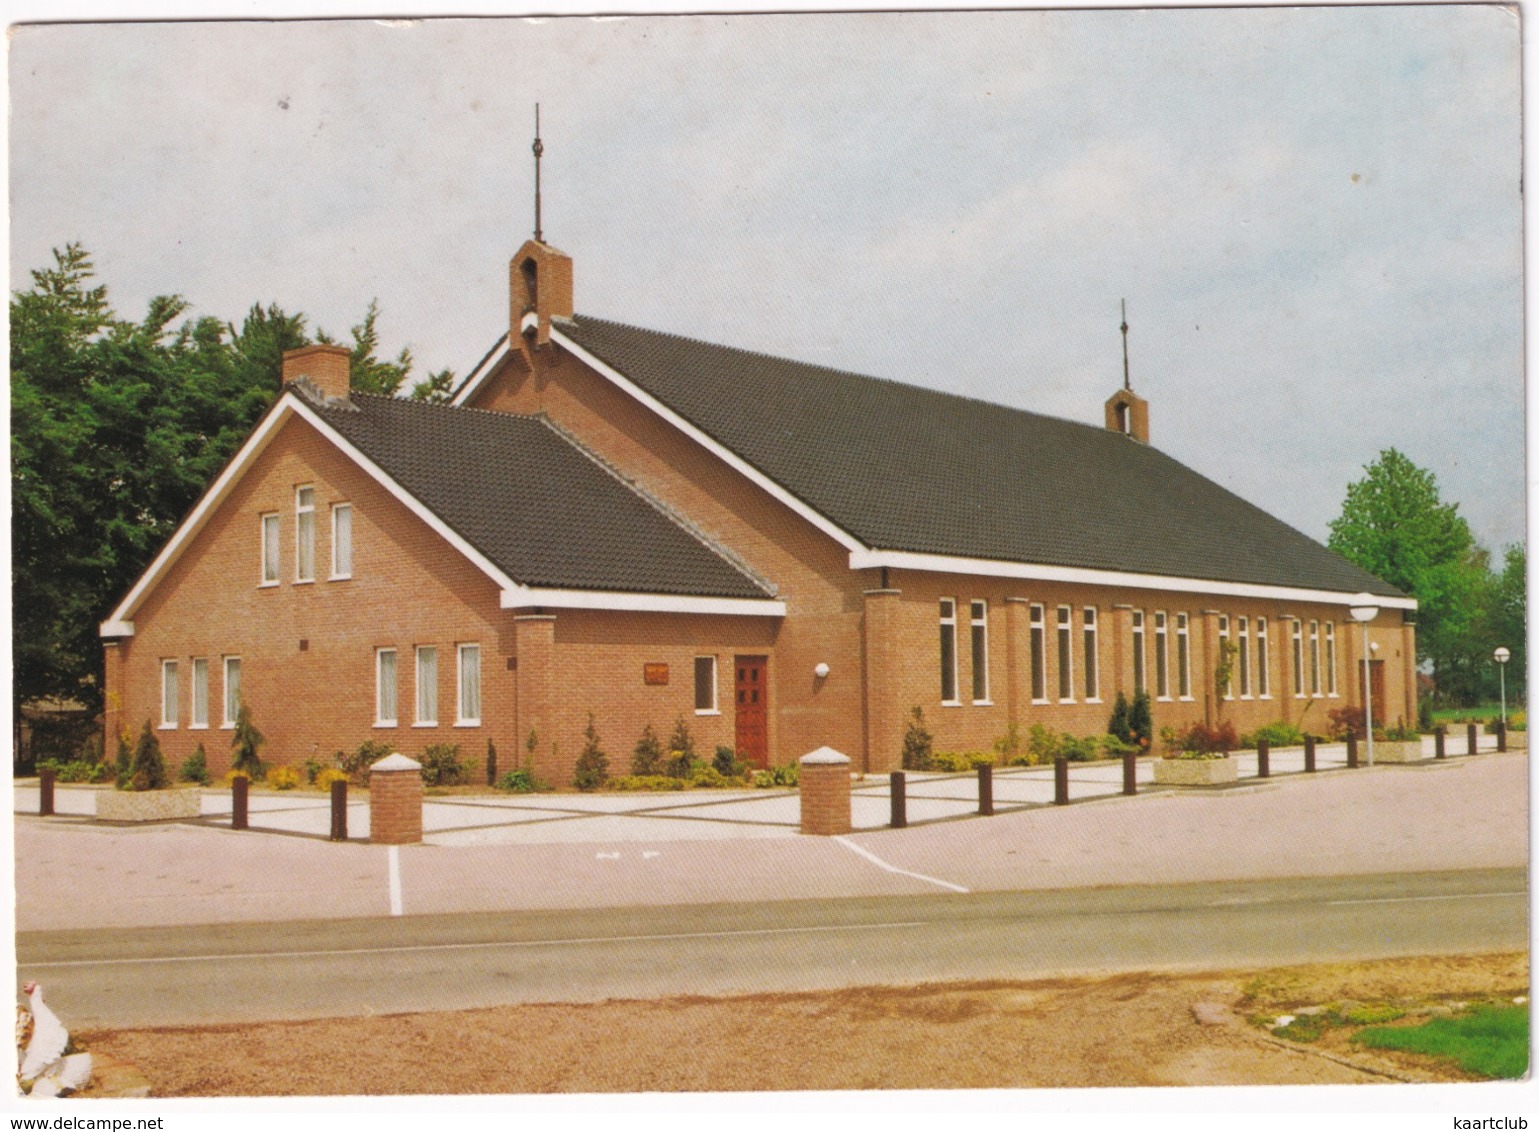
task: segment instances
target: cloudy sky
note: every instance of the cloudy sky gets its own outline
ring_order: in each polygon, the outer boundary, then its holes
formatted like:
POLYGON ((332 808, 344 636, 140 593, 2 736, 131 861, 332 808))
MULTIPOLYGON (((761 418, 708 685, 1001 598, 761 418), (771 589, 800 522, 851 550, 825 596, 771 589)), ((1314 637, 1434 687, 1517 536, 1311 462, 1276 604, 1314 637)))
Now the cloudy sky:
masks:
POLYGON ((1150 400, 1155 445, 1320 540, 1361 467, 1391 444, 1430 469, 1491 549, 1523 538, 1519 21, 1503 7, 1417 7, 969 13, 20 26, 10 38, 11 288, 24 288, 55 246, 83 241, 121 313, 138 317, 152 294, 180 292, 202 312, 238 321, 253 301, 276 302, 339 335, 378 297, 387 349, 412 348, 420 374, 446 366, 463 375, 506 326, 506 262, 532 228, 532 105, 543 105, 545 236, 576 259, 577 311, 846 368, 1090 422, 1122 379, 1118 300, 1128 300, 1133 388, 1150 400))

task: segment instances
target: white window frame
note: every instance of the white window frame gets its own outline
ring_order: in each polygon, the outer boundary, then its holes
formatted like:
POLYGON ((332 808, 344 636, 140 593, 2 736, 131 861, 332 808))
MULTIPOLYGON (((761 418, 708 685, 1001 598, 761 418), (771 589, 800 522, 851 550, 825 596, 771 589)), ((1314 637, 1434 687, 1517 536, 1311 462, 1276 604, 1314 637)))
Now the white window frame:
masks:
POLYGON ((1032 704, 1046 704, 1050 702, 1048 695, 1048 677, 1046 661, 1045 628, 1045 606, 1035 603, 1030 605, 1030 641, 1032 670, 1031 674, 1032 686, 1032 704))
POLYGON ((1085 664, 1085 703, 1100 703, 1098 632, 1098 608, 1093 606, 1087 606, 1082 609, 1083 644, 1085 664))
POLYGON ((1332 698, 1338 698, 1336 642, 1333 621, 1326 621, 1325 626, 1326 676, 1327 695, 1332 698))
POLYGON ((1133 666, 1133 683, 1134 693, 1148 690, 1148 680, 1145 615, 1144 610, 1131 610, 1130 614, 1133 666))
MULTIPOLYGON (((1230 642, 1230 620, 1227 614, 1219 614, 1218 621, 1219 654, 1222 658, 1225 653, 1225 646, 1230 642)), ((1235 699, 1233 674, 1232 669, 1224 688, 1221 691, 1221 698, 1225 700, 1231 700, 1235 699)))
POLYGON ((209 664, 207 658, 191 658, 191 696, 189 729, 208 729, 209 664))
POLYGON ((940 598, 939 603, 939 632, 940 636, 939 655, 941 682, 941 706, 960 706, 959 667, 956 605, 956 598, 940 598), (949 638, 951 659, 949 670, 946 662, 947 642, 949 638), (950 683, 950 696, 946 696, 948 676, 950 683))
POLYGON ((1299 699, 1307 698, 1304 677, 1303 627, 1301 619, 1292 618, 1291 651, 1292 673, 1295 686, 1294 698, 1299 699))
POLYGON ((161 720, 159 728, 163 730, 175 730, 179 725, 180 708, 179 695, 179 668, 177 659, 163 659, 161 663, 161 720))
POLYGON ((261 556, 259 588, 275 587, 281 584, 281 518, 278 512, 270 512, 259 515, 261 556))
POLYGON ((1073 629, 1072 606, 1061 605, 1056 608, 1056 635, 1058 672, 1058 703, 1075 703, 1073 655, 1073 629))
POLYGON ((1263 700, 1271 700, 1270 687, 1268 620, 1265 616, 1257 616, 1256 621, 1256 678, 1257 698, 1263 700))
POLYGON ((438 723, 438 683, 437 646, 418 646, 414 647, 414 703, 415 709, 413 727, 436 727, 438 723), (430 657, 431 663, 430 679, 424 680, 424 664, 430 657), (427 696, 430 692, 432 703, 427 703, 427 696))
POLYGON ((481 725, 481 649, 477 642, 457 644, 456 649, 456 727, 473 727, 481 725), (467 705, 467 695, 466 674, 473 669, 466 664, 468 654, 474 654, 475 698, 474 705, 467 705), (475 708, 473 714, 466 714, 467 706, 475 708))
POLYGON ((1321 667, 1320 633, 1318 620, 1311 620, 1309 634, 1309 651, 1308 658, 1309 664, 1310 698, 1321 698, 1323 694, 1323 685, 1321 667))
POLYGON ((309 584, 315 582, 315 560, 314 487, 310 483, 295 487, 296 542, 295 547, 295 584, 309 584), (305 571, 307 549, 308 553, 308 576, 305 571))
POLYGON ((1190 663, 1191 657, 1189 615, 1184 612, 1177 612, 1176 618, 1178 681, 1178 689, 1179 699, 1185 703, 1193 700, 1190 663))
POLYGON ((242 700, 241 685, 241 658, 235 654, 222 657, 222 671, 223 677, 221 689, 222 711, 222 720, 221 729, 233 729, 236 724, 242 700), (232 670, 236 679, 231 680, 232 670), (232 698, 232 683, 234 694, 232 698))
POLYGON ((700 716, 720 716, 719 701, 719 665, 717 656, 713 654, 701 654, 694 657, 695 665, 694 675, 695 683, 695 715, 700 716), (703 660, 709 662, 710 682, 709 704, 705 707, 700 706, 700 665, 703 660))
POLYGON ((971 652, 973 705, 988 706, 992 704, 988 665, 988 602, 983 599, 972 599, 970 603, 970 646, 971 652), (980 693, 980 674, 981 678, 981 698, 980 693))
POLYGON ((1169 641, 1168 614, 1164 611, 1155 611, 1154 615, 1156 696, 1157 701, 1169 702, 1173 699, 1170 694, 1169 641))
POLYGON ((331 572, 328 581, 346 580, 351 579, 353 564, 353 525, 352 521, 353 513, 352 503, 344 502, 331 505, 331 572), (341 561, 340 549, 345 546, 346 550, 346 562, 341 561), (345 539, 339 537, 339 532, 344 526, 346 530, 345 539))
POLYGON ((374 727, 395 727, 399 725, 399 665, 398 650, 393 647, 383 647, 375 649, 375 666, 376 686, 374 727), (384 710, 385 691, 388 687, 392 711, 387 714, 384 710), (388 683, 385 678, 385 658, 388 654, 390 661, 390 671, 388 683))
POLYGON ((1250 652, 1250 629, 1248 616, 1237 616, 1236 630, 1237 634, 1239 672, 1240 676, 1240 699, 1248 700, 1253 698, 1251 672, 1252 660, 1250 652))

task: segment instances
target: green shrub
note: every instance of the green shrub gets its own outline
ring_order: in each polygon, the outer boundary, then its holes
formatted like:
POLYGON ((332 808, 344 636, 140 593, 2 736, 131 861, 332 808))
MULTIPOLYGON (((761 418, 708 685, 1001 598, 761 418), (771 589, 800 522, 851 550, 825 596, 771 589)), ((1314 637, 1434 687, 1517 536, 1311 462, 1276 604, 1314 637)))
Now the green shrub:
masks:
POLYGON ((193 782, 206 786, 210 783, 210 777, 207 767, 206 752, 202 743, 199 743, 194 752, 181 764, 178 774, 179 781, 193 782))
POLYGON ((146 720, 134 750, 129 776, 129 788, 136 791, 156 790, 165 788, 170 785, 161 748, 150 722, 146 720))
POLYGON ((500 775, 495 785, 496 789, 517 793, 544 792, 552 788, 537 778, 527 769, 509 770, 500 775))
POLYGON ((601 748, 595 726, 593 713, 589 713, 588 725, 584 733, 585 745, 575 764, 574 784, 578 790, 588 792, 599 789, 609 777, 607 756, 601 748))
POLYGON ((368 786, 371 765, 392 754, 391 744, 372 739, 364 742, 352 752, 337 751, 334 758, 338 767, 345 772, 353 785, 368 786))
POLYGON ((485 768, 486 782, 488 786, 494 786, 497 780, 497 752, 493 741, 488 738, 485 768))
POLYGON ((1240 740, 1231 721, 1226 721, 1212 725, 1197 720, 1185 730, 1165 729, 1160 733, 1166 744, 1166 757, 1199 756, 1215 756, 1225 754, 1239 748, 1240 740))
POLYGON ((1117 694, 1107 727, 1108 734, 1116 737, 1127 744, 1132 745, 1134 741, 1130 727, 1130 717, 1131 707, 1124 693, 1120 691, 1117 694))
POLYGON ((713 759, 712 766, 721 775, 728 778, 741 777, 746 767, 731 747, 722 745, 717 747, 713 759))
POLYGON ((981 752, 935 752, 932 757, 932 765, 934 769, 950 773, 970 772, 980 765, 994 765, 994 758, 981 752))
POLYGON ((115 778, 117 787, 121 789, 127 788, 129 781, 133 757, 133 750, 131 736, 127 730, 122 730, 118 737, 115 759, 115 778))
POLYGON ((1151 702, 1147 689, 1143 689, 1136 693, 1130 707, 1128 725, 1130 741, 1143 752, 1151 749, 1154 736, 1151 702))
POLYGON ((1436 726, 1433 715, 1433 702, 1431 696, 1423 696, 1418 698, 1418 730, 1427 733, 1433 732, 1436 726))
POLYGON ((649 722, 645 727, 633 751, 631 770, 631 777, 646 777, 658 775, 662 764, 662 746, 652 726, 649 722))
POLYGON ((1400 1007, 1388 1004, 1366 1004, 1348 1010, 1344 1016, 1345 1022, 1356 1025, 1374 1025, 1398 1020, 1406 1015, 1406 1011, 1400 1007))
POLYGON ((323 768, 317 775, 313 783, 318 789, 329 792, 332 784, 337 781, 348 782, 348 776, 346 772, 336 767, 323 768))
POLYGON ((1094 737, 1099 747, 1100 758, 1119 758, 1125 754, 1138 753, 1139 748, 1130 742, 1125 741, 1118 736, 1109 734, 1094 737))
POLYGON ((1399 726, 1389 728, 1380 733, 1376 730, 1375 738, 1382 738, 1388 741, 1397 742, 1406 742, 1420 739, 1420 732, 1413 728, 1399 726))
POLYGON ((109 771, 105 764, 99 762, 95 763, 80 759, 65 762, 49 759, 42 759, 37 762, 37 769, 49 768, 54 771, 56 781, 62 783, 85 783, 103 780, 109 771))
POLYGON ((722 788, 742 784, 724 775, 712 765, 699 764, 689 775, 688 782, 690 786, 702 788, 722 788))
POLYGON ((796 787, 799 783, 799 763, 793 763, 772 767, 765 770, 758 770, 753 773, 753 785, 758 788, 764 788, 781 786, 786 787, 796 787))
POLYGON ((1016 765, 1023 759, 1024 743, 1018 724, 1015 720, 1010 720, 1007 725, 1005 733, 994 740, 992 746, 997 757, 995 761, 999 765, 1016 765))
POLYGON ((688 778, 698 762, 695 752, 694 740, 684 719, 680 715, 668 744, 669 757, 665 772, 674 777, 682 779, 688 778))
POLYGON ((422 765, 422 775, 425 786, 448 786, 465 784, 468 775, 460 759, 460 747, 456 744, 432 744, 425 748, 418 760, 422 765))
POLYGON ((630 775, 616 777, 608 781, 609 789, 617 791, 640 792, 651 791, 658 792, 679 791, 686 788, 686 782, 681 778, 664 775, 630 775))
POLYGON ((902 750, 901 766, 904 770, 925 771, 932 769, 933 749, 933 737, 925 726, 921 707, 916 705, 911 708, 911 717, 906 730, 902 750))
POLYGON ((265 767, 259 756, 259 750, 266 740, 252 722, 249 705, 240 704, 231 745, 234 752, 233 767, 245 771, 254 779, 261 779, 265 773, 265 767))
POLYGON ((1241 736, 1239 743, 1239 748, 1256 749, 1259 740, 1265 739, 1271 749, 1302 745, 1305 737, 1303 732, 1294 725, 1281 721, 1276 721, 1265 725, 1254 732, 1241 736))
POLYGON ((277 790, 283 791, 295 789, 301 784, 301 772, 289 766, 278 766, 270 770, 266 779, 267 785, 277 790))
POLYGON ((313 785, 321 771, 326 768, 326 764, 313 757, 307 757, 302 760, 301 766, 306 784, 313 785))

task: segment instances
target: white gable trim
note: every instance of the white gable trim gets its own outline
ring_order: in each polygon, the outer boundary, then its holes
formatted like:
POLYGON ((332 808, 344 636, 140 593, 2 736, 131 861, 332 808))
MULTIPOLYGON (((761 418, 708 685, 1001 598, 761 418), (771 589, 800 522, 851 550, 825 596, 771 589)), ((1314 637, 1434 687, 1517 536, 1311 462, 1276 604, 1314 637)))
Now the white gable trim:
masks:
POLYGON ((558 324, 552 323, 551 338, 605 378, 678 429, 851 552, 866 551, 866 545, 801 500, 616 370, 564 335, 558 324))
MULTIPOLYGON (((1314 602, 1347 606, 1352 605, 1358 595, 1332 591, 1249 583, 1241 583, 1074 567, 1066 567, 897 551, 870 550, 850 552, 849 565, 852 570, 886 567, 946 573, 1111 586, 1236 597, 1314 602)), ((1374 596, 1380 608, 1415 610, 1417 605, 1416 599, 1374 596)))
POLYGON ((730 598, 621 592, 550 589, 516 586, 502 591, 500 605, 506 609, 537 607, 747 616, 785 616, 787 603, 779 600, 730 598))
POLYGON ((462 406, 497 368, 508 355, 512 347, 505 333, 476 369, 471 372, 451 399, 450 404, 456 406, 462 406))

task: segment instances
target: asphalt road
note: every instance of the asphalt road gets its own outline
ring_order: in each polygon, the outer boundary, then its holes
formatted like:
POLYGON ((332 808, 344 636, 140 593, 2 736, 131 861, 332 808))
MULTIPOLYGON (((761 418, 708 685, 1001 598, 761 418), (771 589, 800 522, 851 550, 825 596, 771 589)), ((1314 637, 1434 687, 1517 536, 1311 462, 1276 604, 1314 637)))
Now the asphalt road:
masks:
POLYGON ((43 982, 50 1002, 71 1027, 181 1024, 377 1014, 521 1003, 765 991, 1158 969, 1211 969, 1411 955, 1523 949, 1527 944, 1527 875, 1523 868, 1060 890, 577 910, 19 933, 18 976, 43 982))

